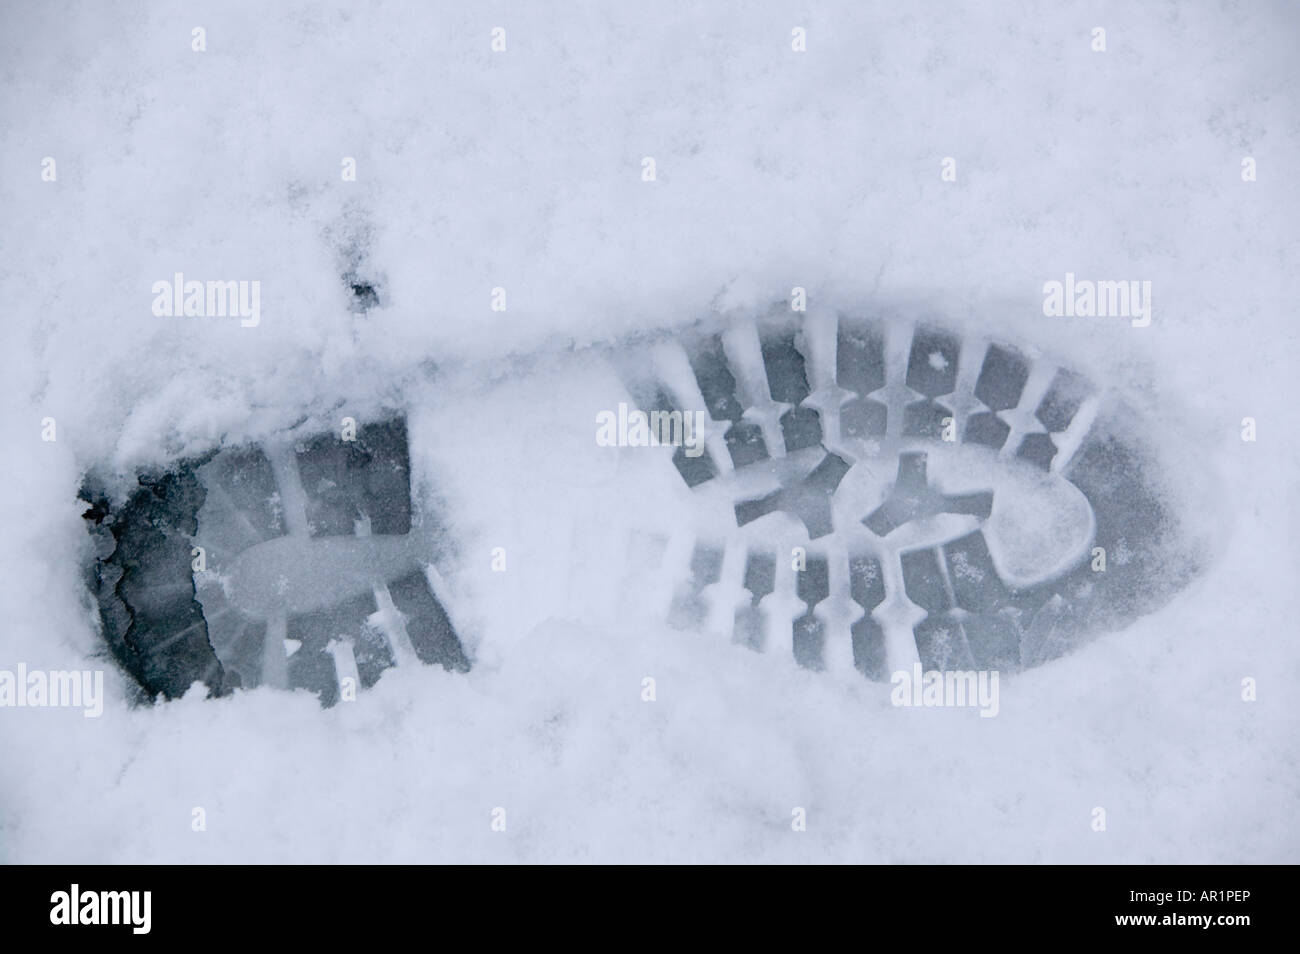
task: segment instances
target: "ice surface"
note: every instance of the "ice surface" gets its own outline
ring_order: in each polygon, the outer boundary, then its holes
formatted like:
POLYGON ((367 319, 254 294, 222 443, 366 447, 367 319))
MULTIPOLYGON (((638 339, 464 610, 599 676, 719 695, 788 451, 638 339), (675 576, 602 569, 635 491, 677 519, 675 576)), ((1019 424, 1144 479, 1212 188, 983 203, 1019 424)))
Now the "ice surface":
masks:
POLYGON ((317 4, 276 9, 253 1, 206 6, 9 5, 0 15, 0 184, 5 353, 0 668, 106 668, 112 697, 100 720, 67 710, 0 709, 0 861, 422 860, 1295 861, 1297 607, 1296 232, 1296 9, 1286 3, 1067 7, 975 3, 632 5, 317 4), (575 440, 622 391, 584 355, 534 356, 785 298, 797 284, 820 306, 929 310, 1060 355, 1153 410, 1188 482, 1208 471, 1223 483, 1218 508, 1189 514, 1209 572, 1162 611, 1004 684, 998 719, 968 711, 893 709, 878 684, 841 681, 687 631, 638 624, 661 593, 614 558, 629 541, 668 533, 684 499, 670 460, 575 440), (359 419, 396 405, 410 408, 414 476, 450 513, 447 586, 471 622, 475 670, 392 669, 354 703, 322 712, 313 697, 263 691, 138 708, 100 648, 81 570, 91 555, 76 496, 86 469, 107 464, 120 498, 139 470, 349 412, 359 419), (1153 281, 1154 322, 1042 317, 1042 284, 1065 275, 1153 281), (175 274, 262 281, 261 320, 155 318, 150 286, 175 274), (541 564, 570 566, 583 587, 548 589, 541 564), (1091 26, 1107 27, 1108 51, 1090 51, 1091 26), (791 27, 807 29, 808 53, 790 51, 791 27), (207 29, 207 53, 190 51, 192 27, 207 29), (1258 679, 1259 701, 1241 701, 1242 678, 1258 679), (808 809, 808 831, 790 831, 793 807, 808 809), (1241 181, 1242 157, 1258 160, 1258 182, 1241 181), (1106 807, 1108 831, 1089 829, 1093 806, 1106 807), (488 48, 496 25, 508 30, 506 53, 488 48), (357 159, 357 182, 340 180, 342 157, 357 159), (57 182, 40 180, 44 156, 57 159, 57 182), (1245 416, 1258 421, 1258 442, 1240 440, 1245 416), (490 310, 492 288, 508 290, 507 311, 490 310), (509 813, 505 834, 488 827, 496 806, 509 813), (657 181, 641 181, 642 157, 656 158, 657 181), (957 182, 938 176, 946 156, 957 158, 957 182), (39 439, 44 417, 57 420, 57 441, 39 439), (207 831, 191 831, 192 808, 206 809, 207 831), (507 571, 491 570, 493 547, 506 549, 507 571), (554 386, 522 386, 525 368, 554 386))

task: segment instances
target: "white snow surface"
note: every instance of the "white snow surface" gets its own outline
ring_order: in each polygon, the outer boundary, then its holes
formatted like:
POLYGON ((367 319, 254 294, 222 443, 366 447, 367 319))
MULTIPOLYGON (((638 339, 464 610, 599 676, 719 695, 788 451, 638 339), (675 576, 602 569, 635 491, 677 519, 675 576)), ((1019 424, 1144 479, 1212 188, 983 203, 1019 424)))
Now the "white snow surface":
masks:
POLYGON ((0 669, 107 669, 108 701, 99 720, 74 710, 0 709, 0 860, 11 862, 462 861, 1297 862, 1298 755, 1296 303, 1299 8, 1290 3, 697 3, 4 3, 0 19, 4 453, 0 460, 0 669), (618 394, 606 367, 583 347, 783 298, 805 286, 811 306, 913 307, 1064 355, 1152 409, 1153 430, 1222 486, 1205 524, 1208 570, 1162 610, 1053 663, 1002 681, 1000 715, 891 707, 887 686, 834 679, 705 636, 647 623, 614 553, 621 535, 684 517, 669 465, 573 441, 618 394), (446 508, 450 546, 440 561, 476 663, 468 676, 425 667, 390 671, 357 701, 322 712, 313 696, 263 690, 130 708, 121 675, 102 655, 83 573, 90 551, 76 494, 89 467, 128 477, 186 454, 265 436, 310 414, 408 408, 420 485, 446 508), (261 280, 261 323, 155 317, 150 286, 180 271, 190 278, 261 280), (1153 322, 1042 316, 1042 284, 1077 277, 1152 281, 1153 322), (379 283, 382 308, 352 313, 341 277, 348 247, 366 250, 358 274, 379 283), (574 567, 569 592, 547 591, 556 564, 574 567), (490 572, 491 547, 507 547, 508 571, 490 572), (341 181, 342 157, 357 159, 357 182, 341 181), (792 28, 807 30, 807 53, 791 51, 792 28), (1242 678, 1258 680, 1258 701, 1241 700, 1242 678), (1244 156, 1257 160, 1258 182, 1241 181, 1244 156), (942 158, 956 158, 957 182, 941 181, 942 158), (1245 416, 1257 419, 1258 441, 1240 440, 1245 416), (56 418, 57 441, 41 441, 42 418, 56 418), (505 313, 488 307, 496 286, 509 294, 505 313), (207 52, 191 50, 192 28, 206 29, 207 52), (57 182, 40 179, 45 156, 57 160, 57 182), (657 701, 641 701, 643 677, 656 679, 657 701), (793 808, 807 809, 807 831, 791 830, 793 808), (490 830, 495 807, 507 809, 507 831, 490 830), (495 26, 506 28, 507 50, 489 48, 495 26), (1106 28, 1106 52, 1090 49, 1095 26, 1106 28), (207 831, 191 830, 193 808, 206 810, 207 831))

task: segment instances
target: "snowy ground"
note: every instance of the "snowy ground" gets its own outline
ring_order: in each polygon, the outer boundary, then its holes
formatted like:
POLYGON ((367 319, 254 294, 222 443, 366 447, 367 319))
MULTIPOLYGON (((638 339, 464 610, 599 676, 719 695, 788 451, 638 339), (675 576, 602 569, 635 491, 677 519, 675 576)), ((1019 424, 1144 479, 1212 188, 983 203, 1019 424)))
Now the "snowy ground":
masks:
POLYGON ((4 325, 0 669, 102 666, 81 573, 89 550, 75 493, 92 464, 127 473, 229 440, 251 439, 336 404, 410 406, 418 469, 446 502, 456 543, 446 562, 477 662, 469 676, 396 669, 356 702, 322 712, 312 697, 264 691, 131 709, 111 665, 106 713, 0 708, 0 859, 11 862, 556 860, 1256 862, 1297 860, 1297 549, 1296 222, 1300 10, 1290 3, 921 3, 391 4, 5 4, 0 16, 4 325), (1004 682, 997 719, 968 710, 893 709, 880 685, 840 682, 688 632, 648 627, 620 610, 630 582, 597 555, 603 539, 673 513, 656 472, 561 466, 608 393, 598 361, 525 358, 693 320, 717 305, 780 299, 801 284, 814 301, 941 302, 956 321, 1042 338, 1146 401, 1222 486, 1209 571, 1163 610, 1062 660, 1004 682), (262 281, 262 323, 154 317, 149 287, 174 274, 262 281), (1153 281, 1154 322, 1042 317, 1042 284, 1065 275, 1153 281), (580 592, 542 593, 529 569, 549 560, 583 569, 580 592), (381 309, 350 312, 341 273, 377 284, 381 309), (506 574, 490 574, 488 551, 502 544, 512 556, 506 574), (508 289, 508 311, 489 309, 493 287, 508 289), (640 701, 644 675, 656 677, 658 701, 640 701), (957 159, 957 182, 940 180, 942 157, 957 159), (1258 442, 1240 440, 1245 416, 1257 418, 1258 442), (356 158, 357 182, 341 181, 342 157, 356 158), (807 30, 807 53, 791 51, 792 28, 807 30), (807 832, 791 831, 793 807, 807 809, 807 832), (42 418, 57 419, 57 441, 40 440, 42 418), (488 826, 496 806, 508 810, 506 833, 488 826), (57 182, 41 181, 42 158, 57 160, 57 182), (1245 676, 1258 680, 1258 701, 1241 701, 1245 676), (644 156, 656 158, 657 182, 641 181, 644 156), (1257 160, 1258 181, 1241 180, 1245 156, 1257 160), (1107 809, 1107 831, 1091 830, 1094 807, 1107 809), (191 50, 192 28, 206 30, 206 53, 191 50), (495 26, 506 28, 507 50, 490 50, 495 26), (1090 49, 1095 26, 1106 28, 1106 52, 1090 49), (193 808, 205 808, 207 831, 191 830, 193 808))

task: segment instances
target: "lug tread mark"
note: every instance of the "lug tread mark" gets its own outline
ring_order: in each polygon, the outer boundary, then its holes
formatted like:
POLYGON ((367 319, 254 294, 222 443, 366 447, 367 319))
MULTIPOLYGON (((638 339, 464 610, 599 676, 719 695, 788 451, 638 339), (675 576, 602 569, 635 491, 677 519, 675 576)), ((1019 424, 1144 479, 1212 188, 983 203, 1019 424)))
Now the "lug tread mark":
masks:
POLYGON ((744 585, 753 595, 755 605, 765 596, 773 592, 775 588, 775 558, 771 553, 749 553, 745 574, 744 585))
POLYGON ((798 484, 775 491, 755 500, 743 501, 734 505, 738 526, 744 526, 765 515, 775 512, 787 512, 796 515, 804 524, 812 540, 832 532, 831 498, 851 465, 838 455, 828 453, 811 473, 798 484))
POLYGON ((288 637, 288 622, 285 612, 275 612, 267 619, 264 639, 261 648, 261 667, 259 684, 281 689, 289 688, 288 659, 285 641, 288 637))
POLYGON ((963 341, 958 366, 958 371, 953 393, 945 398, 944 404, 951 407, 955 434, 958 440, 966 440, 965 434, 972 416, 987 409, 987 405, 978 397, 979 378, 990 346, 982 339, 970 335, 963 341))
POLYGON ((944 615, 956 606, 948 594, 935 547, 905 552, 901 556, 905 590, 908 598, 915 604, 933 616, 944 615))
POLYGON ((958 495, 944 495, 941 506, 944 513, 961 514, 975 516, 981 519, 987 519, 991 514, 993 498, 992 492, 985 491, 958 495))
POLYGON ((361 627, 352 646, 354 660, 362 688, 368 689, 377 683, 385 671, 397 666, 397 660, 387 638, 379 628, 369 625, 361 627))
POLYGON ((257 685, 260 678, 261 666, 261 649, 266 637, 266 621, 245 618, 241 620, 232 635, 228 646, 219 648, 218 656, 223 659, 227 673, 233 676, 237 685, 241 687, 251 688, 257 685))
POLYGON ((321 435, 303 442, 296 454, 299 479, 307 498, 306 512, 313 536, 353 535, 358 520, 368 517, 372 534, 380 535, 403 535, 410 532, 411 516, 406 425, 403 418, 360 426, 353 441, 345 441, 334 435, 321 435))
POLYGON ((1033 433, 1024 437, 1017 452, 1017 457, 1024 460, 1046 472, 1051 470, 1052 461, 1057 452, 1057 448, 1048 434, 1042 433, 1033 433))
POLYGON ((1094 422, 1101 409, 1101 401, 1099 395, 1090 395, 1085 398, 1065 430, 1051 433, 1053 443, 1057 451, 1051 462, 1051 473, 1063 474, 1068 471, 1075 455, 1091 433, 1094 422))
POLYGON ((994 344, 988 347, 974 392, 975 396, 992 411, 1006 410, 1016 406, 1020 401, 1021 395, 1029 376, 1030 363, 1019 351, 994 344))
POLYGON ((224 538, 235 535, 243 538, 245 548, 285 534, 283 523, 276 506, 277 490, 274 473, 270 462, 260 448, 252 447, 218 455, 200 468, 200 476, 207 494, 207 520, 228 523, 233 529, 233 534, 218 534, 224 538))
POLYGON ((818 669, 823 668, 822 656, 825 624, 815 613, 815 606, 830 595, 827 559, 820 557, 808 557, 805 569, 797 572, 796 591, 799 599, 806 604, 807 611, 793 622, 793 651, 796 661, 805 668, 818 669))
POLYGON ((770 397, 774 402, 798 406, 810 393, 804 357, 797 347, 794 332, 761 335, 761 349, 770 397))
POLYGON ((904 410, 903 434, 910 437, 928 438, 934 440, 941 439, 945 418, 955 418, 955 411, 947 406, 931 399, 908 404, 904 410))
POLYGON ((780 457, 785 455, 784 438, 780 418, 789 408, 785 405, 774 401, 770 394, 763 345, 758 327, 753 321, 735 326, 722 335, 724 352, 733 370, 739 395, 744 404, 743 419, 760 428, 767 454, 772 457, 780 457))
POLYGON ((776 490, 758 499, 740 502, 735 505, 735 512, 738 526, 744 526, 770 513, 779 512, 785 497, 785 490, 776 490))
POLYGON ((821 416, 814 408, 804 406, 791 408, 780 417, 780 422, 784 445, 787 453, 793 453, 797 451, 819 446, 822 440, 822 429, 821 416))
POLYGON ((705 588, 719 581, 721 575, 724 553, 722 549, 711 545, 696 543, 691 554, 689 575, 686 592, 679 594, 674 602, 672 617, 682 625, 706 618, 708 611, 703 595, 705 588))
POLYGON ((1011 427, 992 411, 973 414, 968 420, 964 438, 965 442, 983 445, 995 450, 1000 450, 1006 442, 1011 432, 1011 427))
POLYGON ((877 509, 862 520, 863 524, 879 537, 885 537, 905 523, 943 513, 963 514, 986 518, 990 515, 992 507, 992 492, 982 492, 954 495, 944 495, 928 484, 925 452, 900 453, 896 482, 890 493, 877 509))
POLYGON ((761 649, 764 641, 764 615, 760 605, 763 598, 775 590, 775 556, 769 553, 752 552, 747 555, 743 586, 752 594, 750 605, 741 607, 736 611, 735 622, 736 640, 756 650, 761 649))
POLYGON ((946 332, 923 327, 916 329, 907 363, 906 386, 931 399, 952 393, 956 384, 960 354, 960 341, 956 336, 946 332))
MULTIPOLYGON (((712 479, 717 473, 711 454, 706 448, 701 448, 701 453, 695 456, 688 455, 683 433, 683 442, 675 447, 672 460, 674 465, 689 488, 693 488, 712 479)), ((672 414, 681 412, 663 388, 657 391, 651 411, 672 414)))
POLYGON ((711 418, 716 421, 740 422, 745 407, 737 396, 737 383, 728 366, 721 335, 714 335, 704 340, 699 348, 690 357, 690 363, 707 410, 711 418))
POLYGON ((817 413, 821 430, 821 443, 829 452, 838 450, 843 429, 840 417, 841 407, 855 395, 844 389, 836 381, 839 326, 833 316, 823 314, 808 317, 802 325, 802 340, 811 391, 802 406, 817 413))
POLYGON ((884 337, 864 323, 841 322, 837 342, 836 375, 839 386, 863 396, 885 387, 887 383, 884 356, 884 337))
POLYGON ((331 641, 341 636, 360 639, 375 608, 373 597, 369 594, 358 594, 331 607, 290 617, 286 629, 287 638, 299 642, 301 646, 288 658, 287 671, 289 687, 306 689, 316 694, 324 706, 330 706, 338 702, 338 683, 335 667, 335 658, 328 648, 331 641))
MULTIPOLYGON (((676 443, 679 447, 678 464, 687 468, 691 479, 700 483, 713 477, 728 474, 734 466, 729 459, 733 451, 742 455, 752 455, 757 451, 745 430, 740 431, 729 441, 726 435, 733 425, 729 417, 715 418, 711 412, 715 408, 724 414, 733 413, 739 402, 718 393, 721 388, 735 389, 736 380, 719 381, 710 361, 705 362, 704 384, 710 388, 713 403, 705 396, 700 374, 686 348, 678 343, 664 343, 656 349, 652 357, 652 365, 659 380, 654 408, 671 413, 681 410, 682 431, 678 433, 671 423, 667 441, 651 426, 652 436, 664 443, 676 443), (697 411, 707 414, 709 419, 703 422, 704 452, 694 458, 684 452, 686 421, 691 420, 693 428, 697 411), (709 467, 703 468, 697 463, 704 455, 710 458, 709 467), (725 446, 727 454, 721 455, 725 446)), ((724 364, 722 370, 729 376, 724 364)))
POLYGON ((858 438, 864 439, 883 438, 886 434, 887 428, 888 408, 883 404, 870 398, 858 398, 847 403, 840 409, 841 429, 841 436, 847 439, 858 438))
POLYGON ((923 668, 929 670, 970 669, 973 662, 962 623, 965 613, 956 606, 944 566, 940 559, 938 547, 902 553, 902 567, 906 596, 927 614, 914 628, 915 643, 923 668))
POLYGON ((1018 449, 1026 436, 1045 431, 1037 415, 1029 410, 1038 406, 1050 387, 1053 380, 1052 368, 1040 365, 1030 368, 1018 402, 1012 407, 995 412, 1001 419, 1010 426, 1010 433, 1003 445, 1001 453, 1005 456, 1018 449))
POLYGON ((966 612, 962 624, 970 654, 977 668, 986 670, 1013 671, 1021 667, 1023 601, 1012 594, 1000 577, 992 560, 983 532, 977 530, 944 546, 947 576, 955 605, 966 612))
POLYGON ((337 638, 327 642, 326 651, 332 656, 337 690, 341 696, 345 686, 345 680, 351 680, 350 686, 353 690, 361 688, 361 679, 354 650, 356 640, 347 638, 337 638))
POLYGON ((884 680, 888 675, 888 661, 884 630, 871 612, 885 601, 886 593, 882 563, 874 557, 862 556, 849 559, 850 592, 853 600, 864 609, 864 615, 851 626, 854 666, 869 679, 884 680))
POLYGON ((951 617, 928 617, 915 627, 915 639, 923 670, 930 671, 969 670, 975 668, 962 624, 951 617))
POLYGON ((737 469, 767 460, 769 456, 760 426, 752 422, 740 421, 730 426, 726 432, 725 439, 734 468, 737 469))
POLYGON ((1090 390, 1085 380, 1079 374, 1063 369, 1058 369, 1047 391, 1036 409, 1036 415, 1050 433, 1064 431, 1069 427, 1082 405, 1090 390))
POLYGON ((388 584, 388 588, 393 604, 404 615, 406 632, 417 657, 422 663, 440 665, 449 671, 468 672, 469 664, 447 614, 430 587, 424 571, 417 571, 388 584))
POLYGON ((838 455, 828 453, 813 471, 797 486, 784 490, 786 509, 798 516, 808 530, 810 539, 817 539, 832 532, 831 498, 851 466, 838 455))
POLYGON ((795 621, 806 612, 806 604, 796 595, 798 572, 793 569, 790 562, 782 559, 775 562, 775 580, 773 591, 761 599, 759 605, 766 618, 766 635, 763 652, 792 654, 792 639, 795 621))
POLYGON ((826 671, 834 673, 848 673, 857 667, 853 638, 853 626, 864 617, 864 610, 852 597, 852 577, 849 557, 841 543, 833 540, 827 542, 825 553, 827 562, 829 595, 815 607, 814 613, 823 623, 823 638, 821 650, 821 665, 826 671))
POLYGON ((735 626, 737 613, 753 605, 752 594, 746 590, 743 584, 743 576, 746 569, 744 547, 740 542, 732 540, 726 546, 716 582, 708 584, 702 591, 702 600, 707 610, 707 623, 710 631, 728 640, 734 640, 736 636, 735 626))
POLYGON ((785 450, 789 453, 820 445, 822 438, 822 427, 820 415, 814 408, 801 405, 811 394, 805 357, 799 348, 794 331, 762 335, 761 348, 769 392, 774 402, 791 406, 779 418, 785 450))

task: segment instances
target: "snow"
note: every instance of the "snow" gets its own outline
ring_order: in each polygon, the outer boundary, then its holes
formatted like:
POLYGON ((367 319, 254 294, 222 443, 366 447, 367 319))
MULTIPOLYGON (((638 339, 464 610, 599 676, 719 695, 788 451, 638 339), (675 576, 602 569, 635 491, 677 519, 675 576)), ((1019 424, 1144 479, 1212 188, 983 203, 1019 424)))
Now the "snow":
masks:
POLYGON ((251 2, 106 8, 89 2, 5 8, 0 31, 4 332, 0 668, 107 669, 105 713, 0 708, 0 860, 12 862, 307 861, 863 861, 1296 862, 1297 511, 1296 178, 1288 168, 1300 145, 1293 48, 1300 12, 1286 3, 1040 5, 1032 3, 652 4, 302 4, 273 8, 251 2), (664 457, 594 446, 595 413, 619 403, 615 380, 594 354, 567 350, 782 299, 800 285, 819 309, 845 303, 942 314, 1061 355, 1152 411, 1187 483, 1203 473, 1222 487, 1217 508, 1194 515, 1209 569, 1165 608, 1054 663, 1001 681, 1000 712, 890 707, 887 687, 815 673, 690 632, 653 626, 634 610, 642 584, 615 559, 623 542, 682 518, 681 492, 664 457), (444 503, 451 544, 439 560, 477 665, 467 676, 429 668, 393 670, 355 702, 321 712, 314 698, 265 690, 130 709, 120 674, 96 653, 95 615, 81 576, 90 551, 75 495, 88 466, 109 466, 124 484, 138 469, 291 425, 389 406, 410 407, 417 477, 444 503), (199 280, 260 280, 262 320, 155 318, 150 287, 178 272, 199 280), (1152 281, 1152 320, 1044 317, 1041 286, 1069 272, 1088 279, 1152 281), (381 308, 351 311, 343 273, 375 285, 381 308), (558 565, 576 583, 561 593, 546 586, 558 565), (1244 156, 1258 160, 1258 182, 1241 181, 1244 156), (790 50, 793 27, 807 30, 807 53, 790 50), (1258 421, 1258 441, 1240 440, 1243 417, 1258 421), (508 551, 506 573, 489 568, 494 546, 508 551), (44 156, 56 158, 58 181, 40 180, 44 156), (357 182, 341 181, 342 158, 356 158, 357 182), (1242 678, 1258 680, 1258 701, 1242 701, 1242 678), (940 180, 942 158, 956 158, 957 181, 940 180), (494 26, 506 28, 506 52, 489 49, 494 26), (1096 25, 1107 28, 1107 51, 1089 48, 1096 25), (206 29, 207 52, 191 51, 193 27, 206 29), (44 417, 57 420, 57 441, 39 439, 44 417), (1091 830, 1093 807, 1106 808, 1107 831, 1091 830), (794 808, 807 809, 807 831, 790 830, 794 808), (507 289, 507 311, 490 309, 495 287, 507 289))

